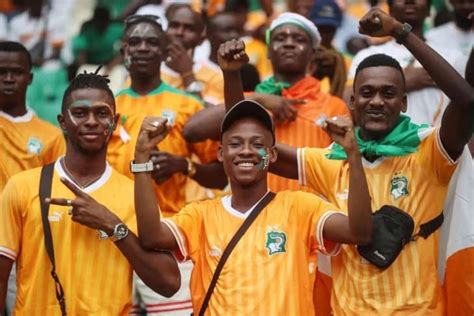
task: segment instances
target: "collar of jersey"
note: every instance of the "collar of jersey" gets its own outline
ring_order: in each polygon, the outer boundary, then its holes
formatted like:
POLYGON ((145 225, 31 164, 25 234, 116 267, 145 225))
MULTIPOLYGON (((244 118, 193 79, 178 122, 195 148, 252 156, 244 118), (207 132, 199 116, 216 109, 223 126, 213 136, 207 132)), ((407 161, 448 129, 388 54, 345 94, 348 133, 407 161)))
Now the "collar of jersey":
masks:
POLYGON ((268 189, 267 192, 250 208, 247 211, 243 212, 239 211, 232 207, 231 202, 232 195, 228 195, 221 198, 221 201, 222 205, 227 212, 234 216, 239 218, 246 219, 251 213, 254 209, 257 204, 266 196, 269 191, 268 189))
POLYGON ((65 178, 69 181, 75 185, 85 193, 90 193, 97 190, 103 186, 109 179, 111 175, 112 171, 112 169, 108 163, 107 161, 106 163, 106 167, 104 171, 104 172, 99 179, 92 183, 88 186, 84 188, 82 188, 78 185, 76 184, 74 180, 69 177, 63 168, 60 162, 60 161, 65 156, 61 156, 58 160, 56 160, 54 167, 55 171, 60 175, 58 176, 65 178))
POLYGON ((32 120, 34 114, 33 113, 31 110, 27 110, 27 111, 24 115, 20 116, 14 117, 6 113, 7 112, 0 111, 0 117, 2 117, 14 123, 23 123, 28 122, 32 120))

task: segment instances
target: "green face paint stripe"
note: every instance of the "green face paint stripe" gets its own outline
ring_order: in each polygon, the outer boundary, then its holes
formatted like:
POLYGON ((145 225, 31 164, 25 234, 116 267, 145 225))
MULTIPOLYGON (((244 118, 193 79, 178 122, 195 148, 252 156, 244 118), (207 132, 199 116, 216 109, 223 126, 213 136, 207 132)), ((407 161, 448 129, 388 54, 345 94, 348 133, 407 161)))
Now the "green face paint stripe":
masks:
POLYGON ((91 107, 93 105, 91 100, 86 99, 80 99, 72 102, 69 106, 69 108, 72 107, 80 106, 84 106, 91 107))
POLYGON ((264 170, 265 168, 265 158, 263 158, 267 156, 267 153, 265 149, 261 148, 258 152, 259 156, 262 158, 256 166, 259 169, 264 170))

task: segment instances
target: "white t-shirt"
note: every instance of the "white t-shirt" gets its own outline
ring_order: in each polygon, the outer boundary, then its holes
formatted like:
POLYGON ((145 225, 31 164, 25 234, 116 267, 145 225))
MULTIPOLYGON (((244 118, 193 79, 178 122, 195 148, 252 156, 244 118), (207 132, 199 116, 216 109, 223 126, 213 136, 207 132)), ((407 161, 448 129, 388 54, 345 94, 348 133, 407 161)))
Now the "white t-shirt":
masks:
POLYGON ((445 47, 462 52, 462 53, 468 57, 474 44, 474 31, 464 31, 460 29, 456 26, 454 22, 450 22, 430 30, 426 34, 426 39, 431 43, 436 46, 441 46, 445 47))
MULTIPOLYGON (((426 123, 435 126, 440 126, 442 115, 449 102, 449 98, 438 88, 431 87, 407 93, 407 97, 408 105, 406 114, 411 117, 413 122, 419 124, 426 123)), ((403 46, 393 40, 383 44, 369 47, 361 51, 354 57, 348 75, 348 80, 353 80, 355 75, 356 70, 361 61, 370 56, 376 54, 386 54, 396 59, 400 64, 402 68, 407 67, 414 59, 413 55, 403 46)), ((452 65, 459 58, 459 53, 453 50, 444 49, 427 42, 427 44, 439 53, 452 65)), ((413 65, 416 67, 422 67, 416 59, 413 65)))
POLYGON ((8 36, 7 30, 7 26, 8 26, 6 17, 2 14, 0 14, 0 40, 7 40, 8 36))

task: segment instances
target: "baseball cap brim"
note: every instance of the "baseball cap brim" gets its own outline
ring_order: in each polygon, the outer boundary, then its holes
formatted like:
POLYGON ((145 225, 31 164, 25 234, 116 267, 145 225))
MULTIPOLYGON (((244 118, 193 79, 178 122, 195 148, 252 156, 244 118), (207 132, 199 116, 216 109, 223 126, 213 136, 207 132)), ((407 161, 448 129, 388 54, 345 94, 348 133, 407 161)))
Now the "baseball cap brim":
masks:
POLYGON ((266 109, 261 105, 257 102, 250 100, 242 100, 233 106, 226 114, 222 122, 221 129, 221 136, 232 126, 234 122, 243 118, 253 118, 261 122, 272 134, 274 141, 275 139, 275 133, 273 121, 270 115, 266 109))

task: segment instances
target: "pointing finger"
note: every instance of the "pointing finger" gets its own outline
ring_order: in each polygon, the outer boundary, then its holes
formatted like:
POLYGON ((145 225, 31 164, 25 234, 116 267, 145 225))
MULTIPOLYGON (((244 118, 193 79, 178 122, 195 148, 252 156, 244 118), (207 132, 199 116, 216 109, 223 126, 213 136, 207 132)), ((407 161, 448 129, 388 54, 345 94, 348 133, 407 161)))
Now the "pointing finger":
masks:
POLYGON ((77 206, 77 204, 74 200, 62 198, 46 198, 45 201, 48 204, 66 206, 73 206, 71 207, 77 206))

